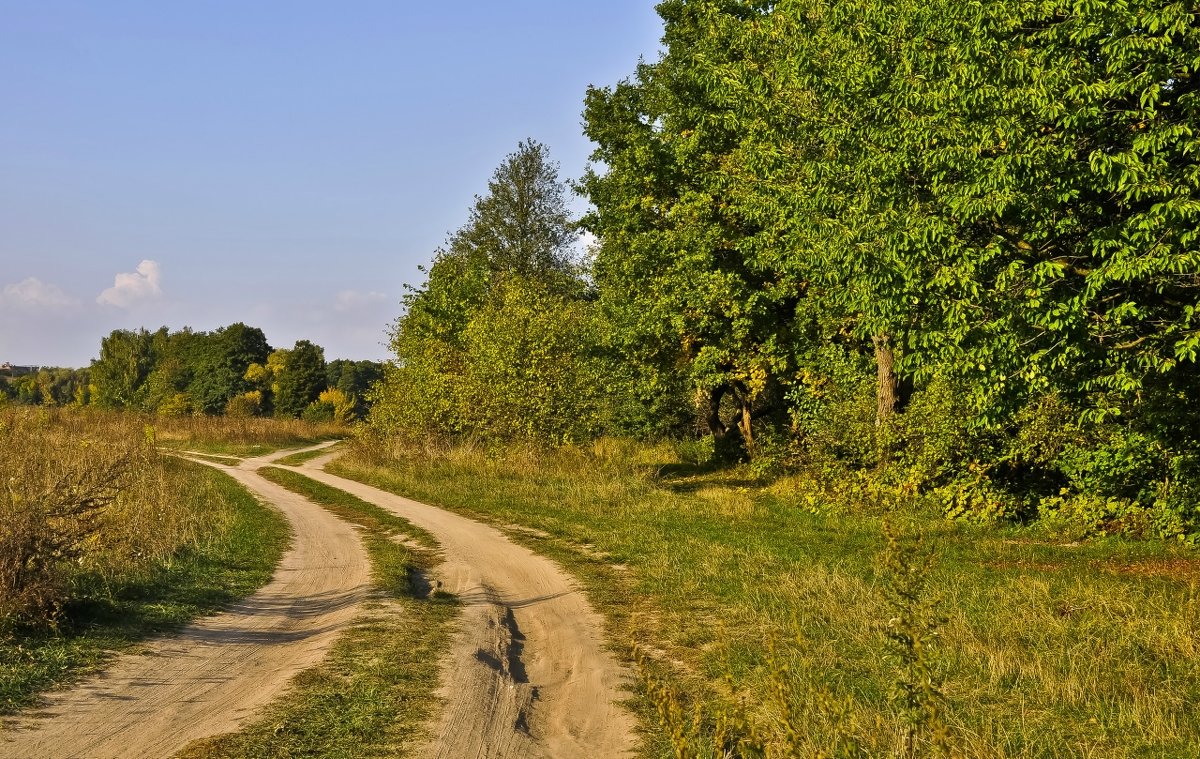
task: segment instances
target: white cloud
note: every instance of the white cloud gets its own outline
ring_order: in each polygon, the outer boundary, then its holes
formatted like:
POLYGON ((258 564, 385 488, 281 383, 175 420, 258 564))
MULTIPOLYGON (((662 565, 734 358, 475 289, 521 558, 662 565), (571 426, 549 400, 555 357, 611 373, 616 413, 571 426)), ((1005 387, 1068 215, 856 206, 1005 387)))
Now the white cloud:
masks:
POLYGON ((36 278, 30 277, 20 282, 7 285, 0 292, 0 306, 24 310, 50 310, 61 311, 71 309, 79 305, 78 300, 72 297, 55 285, 43 282, 36 278))
POLYGON ((159 264, 151 260, 142 260, 133 273, 118 273, 115 277, 114 286, 103 291, 96 299, 96 303, 123 308, 129 308, 144 301, 160 298, 162 292, 160 285, 161 277, 159 264))
POLYGON ((358 309, 382 303, 389 298, 386 294, 374 291, 368 292, 362 292, 351 290, 344 290, 337 293, 335 297, 334 310, 340 312, 344 312, 358 309))

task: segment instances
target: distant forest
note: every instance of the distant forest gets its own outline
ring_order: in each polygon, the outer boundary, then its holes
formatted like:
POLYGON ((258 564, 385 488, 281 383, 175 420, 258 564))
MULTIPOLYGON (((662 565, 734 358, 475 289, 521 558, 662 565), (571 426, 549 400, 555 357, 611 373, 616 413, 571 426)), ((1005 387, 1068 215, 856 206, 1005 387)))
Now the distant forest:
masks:
POLYGON ((203 414, 209 415, 297 417, 316 422, 337 421, 345 424, 363 417, 368 409, 368 390, 382 375, 382 364, 373 361, 325 360, 323 348, 307 340, 298 340, 291 349, 270 347, 261 329, 237 323, 210 332, 180 331, 117 330, 101 340, 100 356, 87 369, 15 367, 0 373, 0 395, 20 404, 93 406, 114 409, 130 409, 166 415, 203 414))

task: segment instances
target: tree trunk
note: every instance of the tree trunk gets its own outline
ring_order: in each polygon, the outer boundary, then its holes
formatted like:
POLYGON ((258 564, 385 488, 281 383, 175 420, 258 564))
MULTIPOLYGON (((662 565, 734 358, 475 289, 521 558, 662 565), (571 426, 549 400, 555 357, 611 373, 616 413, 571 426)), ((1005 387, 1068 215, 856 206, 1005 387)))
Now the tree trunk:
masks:
POLYGON ((747 453, 753 455, 754 449, 754 444, 752 428, 752 413, 751 402, 739 394, 739 399, 741 407, 741 412, 737 422, 742 435, 744 445, 747 453))
POLYGON ((728 429, 720 417, 720 407, 721 401, 727 389, 723 386, 709 390, 707 399, 706 420, 710 432, 714 438, 719 439, 723 438, 728 429))
POLYGON ((899 384, 895 370, 895 356, 890 336, 881 333, 873 338, 874 351, 877 363, 877 411, 876 426, 882 425, 886 419, 896 412, 898 403, 898 392, 899 384))

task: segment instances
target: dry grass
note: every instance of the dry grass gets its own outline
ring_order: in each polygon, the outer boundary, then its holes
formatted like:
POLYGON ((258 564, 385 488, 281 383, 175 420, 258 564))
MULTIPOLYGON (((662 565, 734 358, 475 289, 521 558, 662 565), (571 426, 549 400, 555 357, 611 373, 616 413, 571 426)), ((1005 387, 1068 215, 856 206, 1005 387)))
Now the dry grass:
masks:
POLYGON ((153 634, 165 632, 252 592, 268 580, 287 543, 287 524, 277 512, 262 505, 225 474, 160 453, 142 417, 86 410, 15 407, 0 409, 0 605, 0 715, 34 703, 38 692, 99 668, 111 654, 153 634))
POLYGON ((330 423, 316 424, 297 419, 276 419, 251 417, 164 416, 147 418, 146 423, 152 426, 158 444, 172 448, 198 451, 211 454, 260 455, 280 448, 303 445, 348 436, 349 430, 346 426, 330 423))
POLYGON ((5 473, 0 495, 0 623, 53 624, 69 595, 70 576, 82 569, 106 577, 155 563, 196 539, 202 518, 173 496, 179 488, 164 458, 153 448, 152 439, 137 419, 115 415, 16 407, 0 409, 0 471, 5 473))

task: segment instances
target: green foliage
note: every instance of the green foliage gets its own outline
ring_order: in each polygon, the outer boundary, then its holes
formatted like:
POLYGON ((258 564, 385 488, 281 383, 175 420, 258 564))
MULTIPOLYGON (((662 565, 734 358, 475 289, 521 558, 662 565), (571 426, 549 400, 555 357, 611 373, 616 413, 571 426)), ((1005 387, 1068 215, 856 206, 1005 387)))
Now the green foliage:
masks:
MULTIPOLYGON (((595 207, 582 224, 599 237, 593 272, 603 308, 617 333, 613 343, 631 367, 636 396, 657 412, 660 427, 671 428, 694 393, 703 396, 700 415, 710 431, 719 436, 753 415, 778 411, 778 381, 791 370, 792 318, 806 287, 798 280, 781 278, 748 248, 748 240, 761 231, 761 224, 741 212, 720 172, 737 143, 742 125, 722 116, 724 95, 696 70, 697 61, 726 61, 731 54, 728 26, 710 23, 716 8, 704 3, 664 2, 658 8, 664 19, 667 51, 657 63, 639 65, 634 78, 610 89, 590 88, 585 105, 585 130, 595 143, 594 164, 579 186, 595 207), (722 400, 731 401, 733 416, 722 416, 722 400)), ((753 17, 756 11, 727 2, 731 14, 753 17)), ((750 443, 750 428, 743 428, 740 435, 750 443)))
POLYGON ((91 398, 89 370, 48 367, 41 367, 36 370, 0 376, 0 401, 10 399, 21 405, 62 406, 73 405, 80 406, 89 404, 91 398))
POLYGON ((423 286, 408 293, 405 313, 393 327, 391 346, 395 354, 374 394, 375 405, 368 421, 377 432, 400 436, 461 435, 500 440, 520 438, 552 443, 590 438, 629 415, 620 367, 608 360, 604 342, 607 330, 570 255, 569 245, 575 238, 574 225, 565 210, 565 190, 544 146, 527 140, 495 170, 487 196, 477 197, 468 221, 437 254, 423 286))
POLYGON ((356 410, 358 403, 355 398, 336 388, 330 388, 321 392, 317 400, 313 401, 305 410, 302 416, 305 420, 317 423, 335 422, 339 424, 349 424, 356 419, 356 410))
POLYGON ((326 386, 339 391, 354 400, 352 416, 356 419, 364 418, 368 410, 366 399, 373 385, 383 378, 384 365, 380 362, 368 361, 353 361, 337 359, 326 364, 326 386))
POLYGON ((1160 534, 1192 530, 1186 499, 1197 476, 1197 413, 1200 288, 1200 160, 1193 144, 1200 110, 1200 30, 1190 4, 1168 0, 965 3, 961 1, 669 0, 657 6, 664 23, 664 53, 615 87, 588 90, 584 118, 595 161, 579 186, 595 207, 582 223, 597 236, 593 277, 614 350, 634 378, 631 395, 663 422, 694 396, 699 416, 733 460, 748 454, 760 476, 798 465, 836 486, 868 478, 901 494, 935 494, 950 515, 971 519, 1032 519, 1044 499, 1096 496, 1144 509, 1160 534))
POLYGON ((165 330, 155 334, 142 329, 138 331, 115 330, 102 340, 99 358, 93 361, 91 366, 92 402, 102 408, 117 408, 138 406, 143 396, 142 389, 156 361, 155 338, 165 330))
MULTIPOLYGON (((489 181, 487 195, 476 197, 467 223, 450 240, 449 249, 483 265, 491 275, 514 274, 522 277, 554 280, 556 275, 569 275, 574 271, 569 248, 575 240, 574 224, 566 207, 564 187, 559 181, 557 165, 551 162, 547 146, 532 140, 525 140, 498 167, 489 181)), ((571 287, 569 280, 562 283, 571 287)))
POLYGON ((463 336, 465 354, 469 357, 464 378, 466 402, 460 422, 464 431, 502 438, 522 438, 558 443, 594 438, 605 428, 608 396, 603 371, 608 368, 598 350, 601 326, 588 302, 560 295, 540 283, 511 276, 493 290, 491 299, 470 319, 463 336))
MULTIPOLYGON (((261 415, 263 411, 263 393, 259 390, 255 390, 232 397, 227 403, 224 412, 227 417, 252 417, 261 415)), ((159 414, 165 414, 164 410, 160 407, 159 414)))
POLYGON ((327 387, 336 389, 352 401, 351 407, 338 406, 337 419, 344 423, 367 413, 369 389, 382 375, 382 365, 375 362, 338 360, 326 366, 323 349, 303 339, 292 349, 271 350, 261 329, 237 323, 206 333, 185 329, 171 333, 165 327, 155 332, 116 330, 102 341, 101 355, 88 371, 48 370, 14 379, 11 392, 23 403, 95 405, 107 408, 133 408, 172 417, 189 414, 299 417, 327 387))
POLYGON ((157 414, 164 416, 183 416, 193 413, 193 408, 191 398, 185 393, 175 393, 162 401, 157 408, 157 414))
POLYGON ((164 327, 155 332, 117 330, 102 340, 100 357, 92 363, 90 371, 90 401, 104 408, 130 408, 173 415, 191 413, 222 414, 234 398, 257 389, 246 377, 248 366, 266 361, 269 350, 263 330, 236 323, 209 333, 198 333, 186 328, 172 333, 164 327))
POLYGON ((300 417, 303 421, 315 424, 331 423, 335 417, 336 409, 333 403, 315 400, 306 407, 300 417))
POLYGON ((324 353, 322 348, 306 340, 299 340, 288 352, 281 368, 274 370, 274 411, 276 416, 298 418, 309 405, 316 401, 321 392, 326 386, 324 353))
POLYGON ((252 364, 264 362, 271 351, 262 330, 235 323, 207 335, 197 335, 190 348, 192 380, 187 389, 197 410, 206 414, 220 414, 233 397, 254 389, 244 375, 252 364))
POLYGON ((514 276, 495 286, 490 295, 465 324, 457 350, 440 343, 415 340, 403 355, 403 363, 389 368, 370 421, 379 428, 390 424, 389 413, 414 425, 414 432, 438 431, 497 439, 522 438, 552 443, 592 438, 606 427, 621 396, 619 387, 608 393, 611 367, 600 349, 602 327, 588 302, 560 294, 543 283, 514 276))

